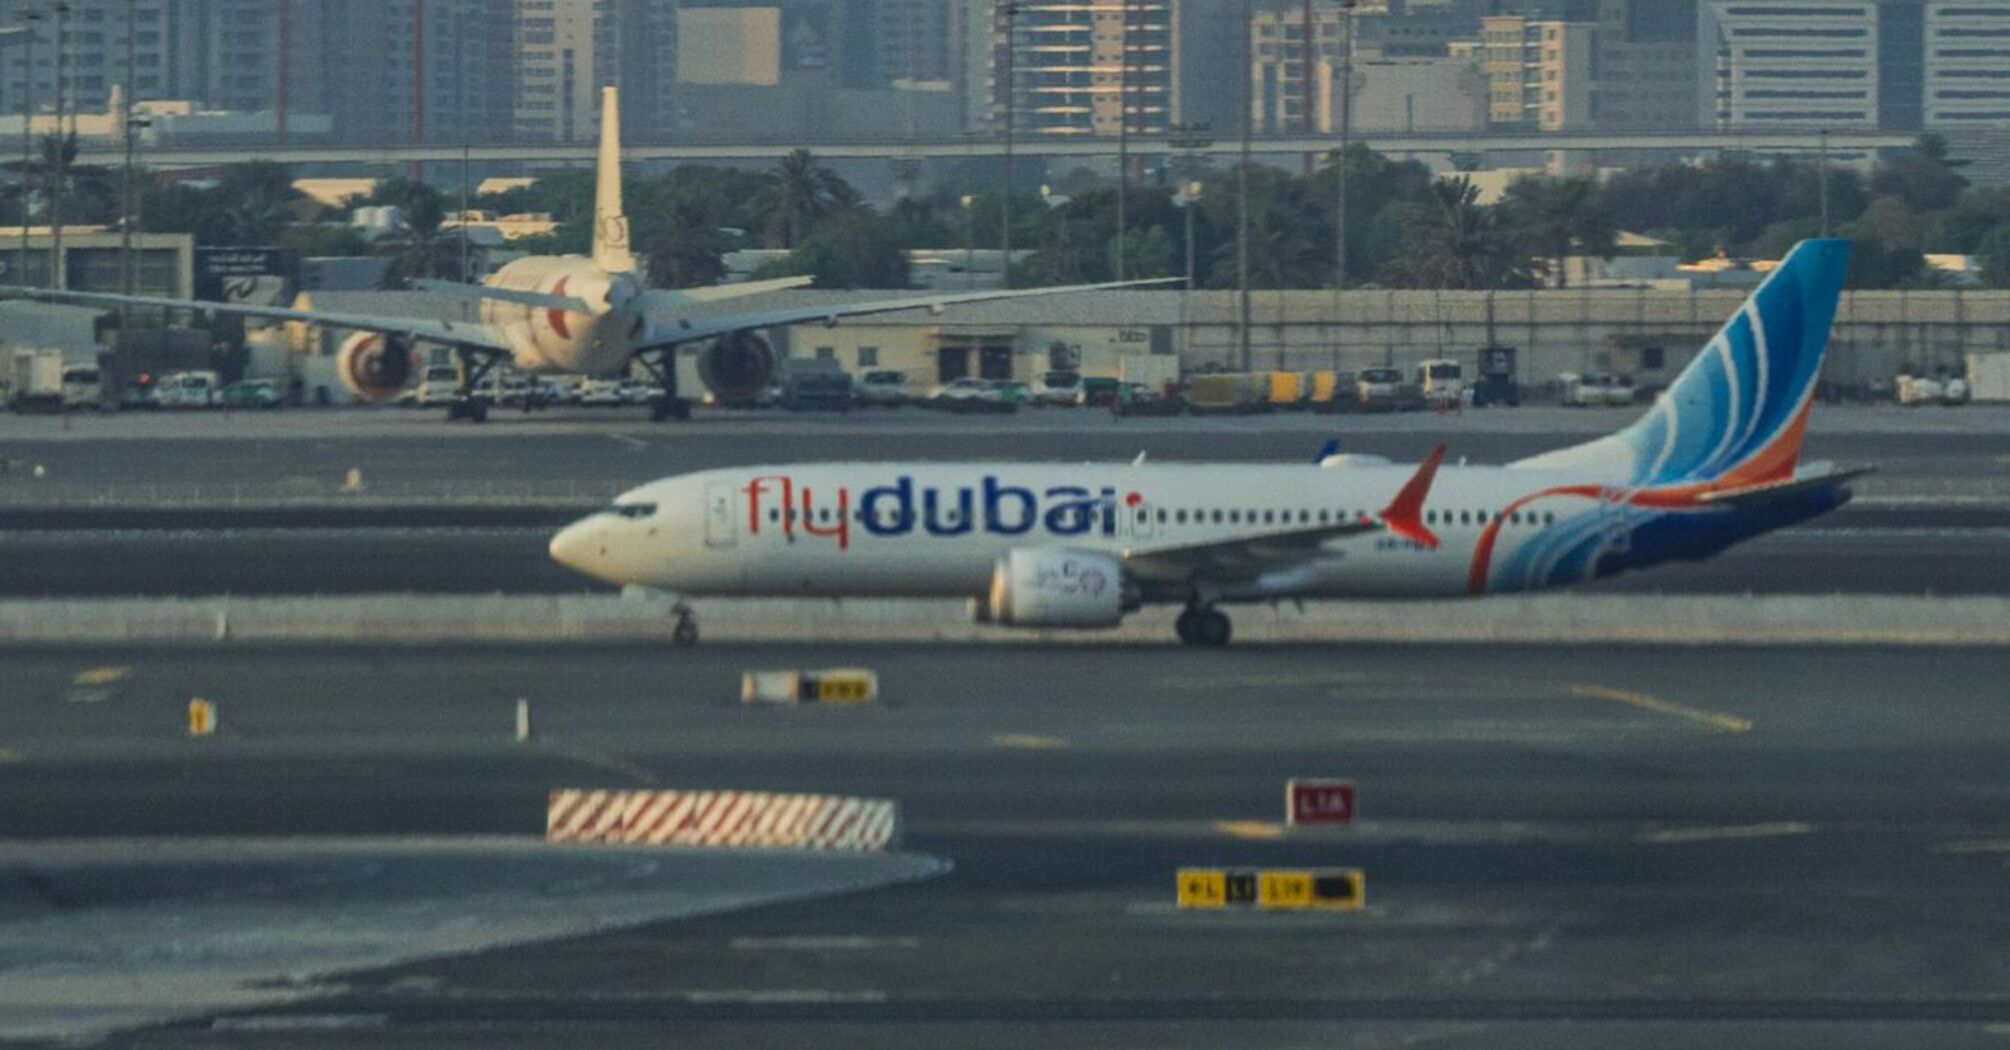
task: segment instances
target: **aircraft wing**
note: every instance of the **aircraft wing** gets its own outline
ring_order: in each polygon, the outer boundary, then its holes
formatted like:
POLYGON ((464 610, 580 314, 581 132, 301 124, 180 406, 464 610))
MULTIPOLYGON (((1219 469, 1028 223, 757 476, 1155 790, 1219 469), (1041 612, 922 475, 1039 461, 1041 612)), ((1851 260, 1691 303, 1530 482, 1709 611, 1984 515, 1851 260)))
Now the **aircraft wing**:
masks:
POLYGON ((1717 490, 1703 493, 1697 497, 1699 502, 1712 505, 1743 506, 1759 504, 1800 494, 1811 490, 1833 487, 1875 472, 1876 468, 1870 466, 1839 470, 1825 465, 1811 472, 1805 472, 1789 479, 1738 488, 1717 490))
POLYGON ((1239 579, 1298 564, 1317 556, 1320 545, 1326 541, 1383 531, 1385 527, 1378 519, 1358 519, 1337 524, 1266 532, 1204 542, 1131 548, 1124 551, 1125 562, 1143 575, 1162 578, 1239 579))
POLYGON ((1373 517, 1324 525, 1280 529, 1217 540, 1128 549, 1124 553, 1125 561, 1141 574, 1161 578, 1237 580, 1301 564, 1317 557, 1321 544, 1328 540, 1386 531, 1434 549, 1440 541, 1423 523, 1424 502, 1448 448, 1440 444, 1385 508, 1373 517))
POLYGON ((677 346, 739 332, 813 321, 834 325, 842 318, 920 309, 938 310, 954 305, 1126 288, 1166 283, 1173 279, 949 294, 819 306, 795 307, 715 317, 652 317, 637 349, 642 350, 677 346))
POLYGON ((642 300, 643 309, 651 311, 743 298, 779 291, 805 287, 814 282, 814 276, 805 275, 735 284, 681 289, 654 289, 645 293, 642 300))
POLYGON ((0 287, 0 295, 79 305, 114 307, 130 306, 194 311, 314 324, 376 332, 449 345, 463 346, 509 353, 512 349, 501 333, 484 324, 362 314, 169 298, 12 287, 0 287))

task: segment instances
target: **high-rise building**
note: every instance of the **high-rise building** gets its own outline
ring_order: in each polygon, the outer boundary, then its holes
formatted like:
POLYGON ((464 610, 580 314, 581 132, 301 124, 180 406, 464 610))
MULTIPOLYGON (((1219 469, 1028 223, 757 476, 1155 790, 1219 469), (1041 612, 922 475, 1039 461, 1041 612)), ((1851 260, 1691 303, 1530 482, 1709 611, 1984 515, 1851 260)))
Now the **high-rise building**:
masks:
POLYGON ((957 77, 957 7, 948 0, 869 0, 871 78, 877 87, 899 80, 922 81, 949 81, 957 77))
POLYGON ((290 82, 311 88, 334 118, 335 136, 349 142, 497 142, 512 137, 515 123, 516 46, 513 26, 485 0, 290 0, 292 25, 286 35, 290 82))
POLYGON ((677 33, 678 0, 598 0, 595 47, 599 85, 617 85, 621 90, 621 113, 623 133, 632 141, 669 139, 677 129, 678 38, 677 33))
POLYGON ((2010 4, 1972 0, 1935 0, 1926 4, 1923 14, 1923 123, 1931 129, 2010 128, 2010 4))
POLYGON ((1491 16, 1483 20, 1481 36, 1472 52, 1489 84, 1488 123, 1500 129, 1555 131, 1581 130, 1592 126, 1595 24, 1583 22, 1539 21, 1518 15, 1491 16))
POLYGON ((595 57, 597 0, 516 0, 515 20, 517 71, 515 122, 517 135, 523 139, 566 142, 587 141, 595 137, 598 118, 598 75, 595 57))
POLYGON ((1713 59, 1712 116, 1717 127, 1873 128, 1880 125, 1881 72, 1878 3, 1874 0, 1797 0, 1793 3, 1760 3, 1749 0, 1710 0, 1702 9, 1701 47, 1713 59))
POLYGON ((64 18, 65 49, 57 53, 54 5, 46 0, 0 0, 0 28, 33 27, 33 42, 18 37, 0 53, 0 110, 18 114, 26 97, 32 96, 39 110, 54 111, 60 63, 65 110, 102 112, 127 76, 129 28, 135 99, 189 98, 198 94, 201 86, 194 80, 203 39, 193 15, 207 4, 185 0, 71 0, 64 18), (41 16, 32 22, 23 17, 32 12, 41 16), (28 63, 30 53, 35 59, 31 78, 28 63))
POLYGON ((1696 127, 1697 27, 1695 0, 1599 0, 1596 9, 1590 125, 1602 130, 1676 130, 1696 127))
POLYGON ((991 99, 986 126, 999 127, 1009 105, 1015 131, 1030 136, 1116 136, 1122 133, 1161 133, 1180 118, 1180 0, 1018 0, 1010 5, 992 3, 990 43, 981 65, 969 71, 974 93, 991 99))

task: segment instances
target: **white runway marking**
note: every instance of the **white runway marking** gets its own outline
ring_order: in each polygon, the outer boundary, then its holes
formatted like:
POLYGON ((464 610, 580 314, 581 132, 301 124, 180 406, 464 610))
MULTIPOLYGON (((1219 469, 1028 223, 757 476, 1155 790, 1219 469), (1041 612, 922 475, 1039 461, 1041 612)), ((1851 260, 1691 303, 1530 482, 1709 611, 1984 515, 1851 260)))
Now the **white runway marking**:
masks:
POLYGON ((1663 844, 1682 844, 1699 842, 1802 835, 1815 832, 1815 825, 1799 822, 1779 822, 1753 825, 1658 830, 1644 833, 1637 840, 1644 843, 1663 844))
POLYGON ((920 947, 920 939, 911 937, 830 936, 803 935, 765 938, 749 937, 735 938, 730 943, 731 949, 743 951, 860 951, 886 949, 912 949, 920 947))

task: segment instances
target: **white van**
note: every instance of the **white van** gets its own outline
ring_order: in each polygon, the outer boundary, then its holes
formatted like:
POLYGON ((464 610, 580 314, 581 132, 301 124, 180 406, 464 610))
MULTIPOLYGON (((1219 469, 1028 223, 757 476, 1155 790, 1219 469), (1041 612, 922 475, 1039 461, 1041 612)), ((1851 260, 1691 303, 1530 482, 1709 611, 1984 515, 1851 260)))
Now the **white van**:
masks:
POLYGON ((104 408, 101 370, 94 366, 72 366, 64 369, 62 375, 63 402, 66 408, 73 410, 96 410, 104 408))
POLYGON ((1427 401, 1436 406, 1455 406, 1463 402, 1466 392, 1466 387, 1462 367, 1458 362, 1447 359, 1431 359, 1420 362, 1416 369, 1416 383, 1421 389, 1427 401))

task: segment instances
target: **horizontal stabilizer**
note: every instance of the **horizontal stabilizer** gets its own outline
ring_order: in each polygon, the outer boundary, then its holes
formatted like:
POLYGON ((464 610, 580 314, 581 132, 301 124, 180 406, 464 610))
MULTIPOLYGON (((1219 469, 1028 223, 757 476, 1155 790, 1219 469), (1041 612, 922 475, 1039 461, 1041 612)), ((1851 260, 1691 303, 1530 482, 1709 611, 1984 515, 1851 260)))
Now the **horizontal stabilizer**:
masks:
POLYGON ((409 283, 420 290, 467 300, 489 300, 507 302, 538 309, 551 309, 584 314, 591 312, 591 307, 583 300, 571 297, 427 279, 415 279, 409 283))
POLYGON ((1875 472, 1875 467, 1867 466, 1843 470, 1833 470, 1804 475, 1785 480, 1730 489, 1715 490, 1701 494, 1696 498, 1702 503, 1734 506, 1761 503, 1819 489, 1834 487, 1875 472))

